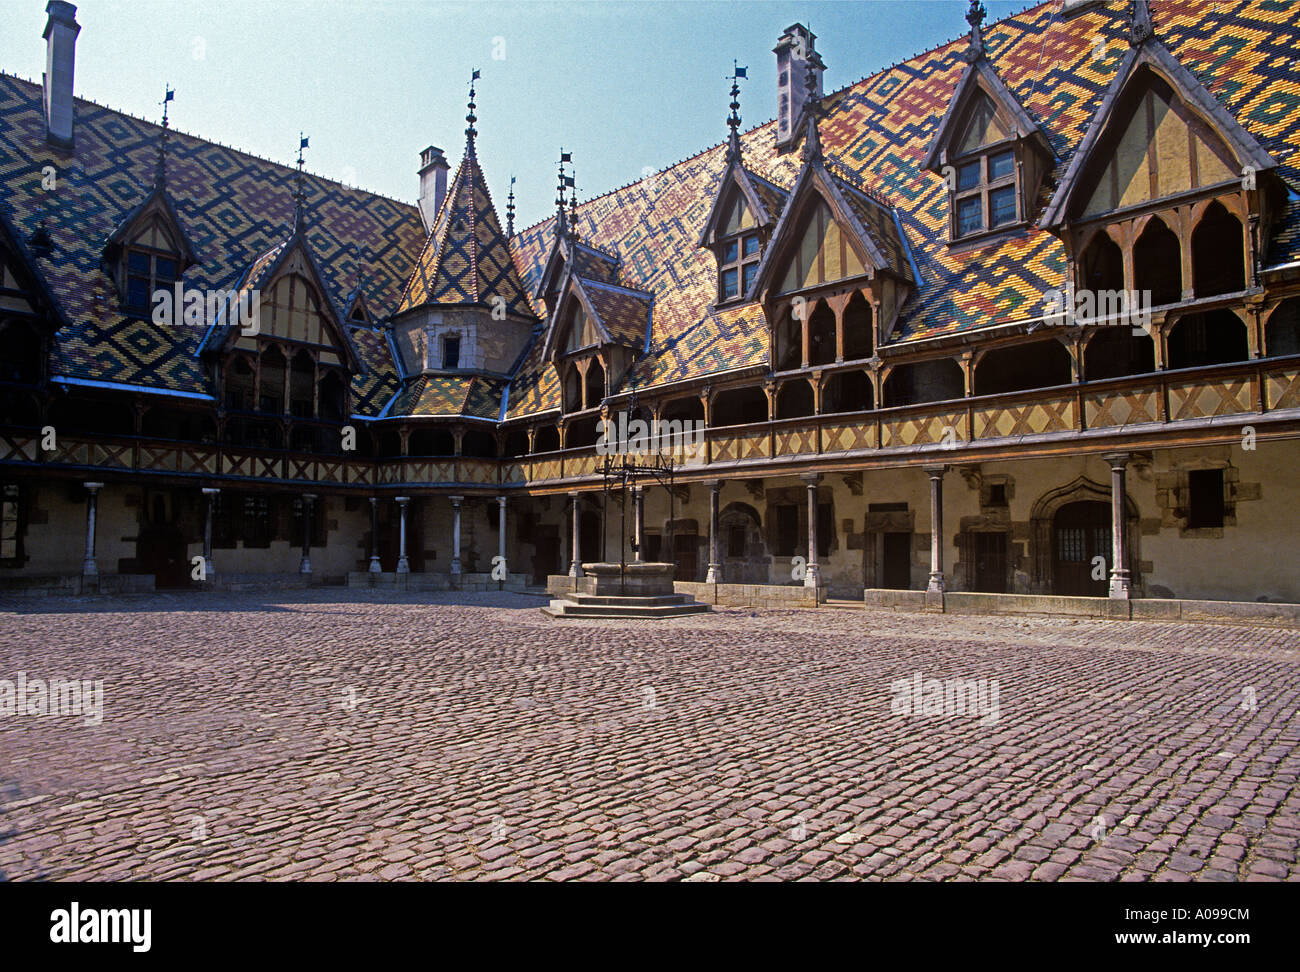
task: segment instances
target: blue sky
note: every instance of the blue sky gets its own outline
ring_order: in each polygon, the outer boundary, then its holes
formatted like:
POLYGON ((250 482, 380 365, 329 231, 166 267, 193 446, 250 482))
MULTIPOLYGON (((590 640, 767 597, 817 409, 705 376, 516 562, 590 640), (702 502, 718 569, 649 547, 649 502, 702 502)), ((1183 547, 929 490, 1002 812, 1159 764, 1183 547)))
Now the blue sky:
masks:
MULTIPOLYGON (((478 67, 479 156, 503 220, 509 177, 515 174, 520 227, 546 218, 553 209, 556 159, 561 145, 575 157, 580 199, 606 192, 724 140, 731 59, 750 68, 741 96, 745 128, 772 119, 776 106, 774 42, 795 20, 810 24, 827 67, 828 91, 964 33, 966 0, 844 0, 840 2, 544 2, 439 2, 404 0, 86 0, 78 5, 77 96, 157 120, 165 82, 178 89, 170 117, 178 129, 284 163, 293 162, 300 128, 309 136, 308 170, 404 200, 415 201, 419 150, 432 143, 445 150, 453 169, 463 153, 467 86, 470 70, 478 67)), ((4 0, 4 30, 0 31, 0 70, 39 81, 44 65, 44 0, 4 0)), ((986 0, 991 21, 1024 8, 1028 4, 986 0)))

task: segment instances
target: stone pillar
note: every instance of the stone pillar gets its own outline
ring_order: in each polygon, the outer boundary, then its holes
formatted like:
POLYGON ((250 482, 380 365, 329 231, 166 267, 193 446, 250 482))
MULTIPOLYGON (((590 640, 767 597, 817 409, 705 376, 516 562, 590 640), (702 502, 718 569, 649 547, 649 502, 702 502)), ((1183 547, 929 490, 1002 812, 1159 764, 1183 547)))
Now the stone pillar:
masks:
POLYGON ((1130 455, 1123 453, 1113 453, 1102 456, 1110 465, 1111 472, 1112 542, 1112 563, 1109 580, 1109 597, 1116 599, 1131 599, 1131 578, 1127 563, 1125 528, 1126 467, 1130 455))
POLYGON ((633 486, 634 522, 634 562, 642 562, 644 558, 643 548, 644 542, 644 492, 642 486, 633 486))
POLYGON ((449 570, 453 578, 457 578, 461 573, 460 548, 461 534, 461 506, 464 496, 451 496, 453 515, 452 546, 452 557, 449 570))
POLYGON ((931 534, 931 566, 927 592, 932 593, 943 593, 946 587, 943 569, 942 551, 943 535, 942 512, 942 483, 946 466, 924 468, 930 480, 931 534))
POLYGON ((820 569, 818 561, 817 524, 817 490, 820 479, 819 475, 804 477, 808 493, 808 555, 804 581, 804 587, 817 588, 820 584, 820 569))
POLYGON ((379 548, 379 518, 378 505, 379 501, 377 497, 371 497, 369 500, 371 508, 371 518, 372 536, 368 572, 372 574, 378 574, 382 572, 382 568, 378 552, 379 548))
MULTIPOLYGON (((506 496, 496 498, 499 505, 498 524, 498 530, 499 538, 498 553, 501 559, 500 564, 508 571, 506 556, 506 496)), ((503 585, 506 578, 503 578, 503 585)))
POLYGON ((201 492, 206 497, 206 504, 203 546, 203 555, 205 576, 208 580, 212 579, 215 573, 215 568, 212 557, 212 543, 215 503, 220 492, 219 488, 202 488, 201 492))
POLYGON ((84 482, 84 487, 88 490, 85 553, 83 563, 83 578, 98 578, 95 550, 95 543, 97 500, 97 492, 105 485, 101 482, 84 482))
POLYGON ((312 573, 309 553, 311 544, 311 528, 316 495, 308 493, 302 495, 303 533, 303 538, 299 573, 307 575, 312 573))
POLYGON ((399 537, 399 555, 396 570, 396 574, 410 574, 410 569, 407 554, 406 540, 407 514, 410 497, 400 496, 395 498, 400 510, 399 537))
POLYGON ((720 556, 719 533, 719 507, 721 482, 715 480, 707 483, 710 490, 710 519, 709 550, 710 558, 705 582, 712 584, 722 583, 722 566, 720 556))
POLYGON ((576 578, 584 576, 581 563, 579 525, 579 493, 576 491, 568 493, 571 499, 572 518, 571 543, 571 561, 568 572, 568 576, 576 578))

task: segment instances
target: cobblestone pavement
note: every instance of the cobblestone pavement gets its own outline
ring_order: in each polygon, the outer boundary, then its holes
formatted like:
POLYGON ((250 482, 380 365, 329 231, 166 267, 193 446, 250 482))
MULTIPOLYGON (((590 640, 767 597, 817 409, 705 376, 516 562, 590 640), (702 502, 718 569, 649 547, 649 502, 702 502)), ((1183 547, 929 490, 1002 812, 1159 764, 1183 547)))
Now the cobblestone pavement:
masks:
POLYGON ((103 678, 103 723, 88 727, 80 716, 0 716, 0 876, 12 879, 753 879, 1297 879, 1300 631, 1219 625, 897 615, 856 611, 724 611, 663 622, 553 621, 539 613, 540 598, 506 594, 412 596, 321 590, 280 595, 165 595, 0 603, 0 679, 103 678), (975 714, 904 714, 893 684, 916 678, 988 680, 985 707, 975 714))

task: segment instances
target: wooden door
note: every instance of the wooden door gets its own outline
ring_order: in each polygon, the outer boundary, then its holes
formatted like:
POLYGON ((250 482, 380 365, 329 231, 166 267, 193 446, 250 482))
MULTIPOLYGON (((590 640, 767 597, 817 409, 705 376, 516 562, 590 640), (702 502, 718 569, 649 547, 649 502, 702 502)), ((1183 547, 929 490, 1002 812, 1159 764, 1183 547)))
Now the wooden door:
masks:
POLYGON ((977 592, 1006 593, 1007 555, 1007 534, 1003 532, 979 532, 971 534, 971 550, 974 562, 973 566, 972 589, 977 592))
POLYGON ((912 534, 900 532, 882 533, 883 551, 882 587, 886 589, 908 589, 911 585, 911 560, 912 534))
POLYGON ((673 579, 684 581, 696 581, 698 566, 698 535, 693 533, 687 534, 678 534, 674 536, 674 561, 676 566, 673 579))
POLYGON ((1082 501, 1069 504, 1058 510, 1053 519, 1053 593, 1065 596, 1107 596, 1109 571, 1111 564, 1111 512, 1108 504, 1095 501, 1082 501), (1104 567, 1094 561, 1098 558, 1104 559, 1104 567))

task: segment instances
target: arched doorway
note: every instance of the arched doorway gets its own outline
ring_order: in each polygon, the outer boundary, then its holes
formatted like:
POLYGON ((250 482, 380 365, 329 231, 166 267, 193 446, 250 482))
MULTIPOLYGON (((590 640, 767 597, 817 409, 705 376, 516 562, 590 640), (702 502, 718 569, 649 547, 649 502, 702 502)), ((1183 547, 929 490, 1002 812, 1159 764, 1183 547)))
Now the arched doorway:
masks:
POLYGON ((1109 503, 1084 500, 1066 504, 1056 511, 1052 523, 1053 594, 1065 596, 1107 596, 1111 560, 1111 519, 1109 503))

